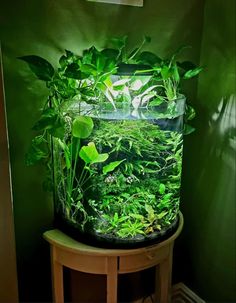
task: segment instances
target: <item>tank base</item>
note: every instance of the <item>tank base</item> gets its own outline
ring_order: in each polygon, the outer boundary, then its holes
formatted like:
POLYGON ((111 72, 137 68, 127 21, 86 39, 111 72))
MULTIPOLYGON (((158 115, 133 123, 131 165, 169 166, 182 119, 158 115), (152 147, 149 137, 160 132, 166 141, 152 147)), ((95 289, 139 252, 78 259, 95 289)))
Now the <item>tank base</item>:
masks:
POLYGON ((97 247, 113 249, 126 249, 139 248, 156 244, 160 242, 165 240, 175 233, 178 227, 179 221, 179 215, 172 224, 167 227, 159 232, 154 232, 147 236, 139 235, 135 237, 129 238, 118 238, 112 237, 108 235, 83 231, 81 229, 62 217, 57 216, 55 220, 55 227, 59 229, 68 235, 76 240, 84 243, 90 245, 97 247))

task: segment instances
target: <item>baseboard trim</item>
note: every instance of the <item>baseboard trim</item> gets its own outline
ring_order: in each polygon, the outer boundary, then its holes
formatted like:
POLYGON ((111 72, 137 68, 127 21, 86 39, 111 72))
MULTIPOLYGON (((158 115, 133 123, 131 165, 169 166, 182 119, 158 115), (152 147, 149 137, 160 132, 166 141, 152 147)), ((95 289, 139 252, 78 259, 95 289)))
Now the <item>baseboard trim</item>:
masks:
POLYGON ((179 283, 172 286, 172 303, 207 303, 202 299, 189 288, 183 283, 179 283))
MULTIPOLYGON (((189 288, 183 283, 178 283, 172 286, 172 296, 171 303, 207 303, 203 300, 189 288)), ((131 303, 153 303, 154 301, 154 295, 153 295, 145 298, 142 298, 134 301, 131 303)))

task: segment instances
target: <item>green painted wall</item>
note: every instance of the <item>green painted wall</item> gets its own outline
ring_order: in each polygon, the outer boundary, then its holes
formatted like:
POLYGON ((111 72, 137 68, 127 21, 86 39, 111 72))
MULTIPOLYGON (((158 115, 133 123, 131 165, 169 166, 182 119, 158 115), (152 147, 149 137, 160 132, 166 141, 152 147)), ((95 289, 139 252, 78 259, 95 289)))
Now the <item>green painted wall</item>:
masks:
MULTIPOLYGON (((140 41, 142 35, 146 34, 152 37, 151 51, 157 50, 161 55, 168 54, 182 44, 190 44, 193 48, 185 52, 185 58, 198 63, 200 58, 204 5, 204 0, 159 0, 145 0, 145 8, 89 3, 84 0, 24 0, 20 1, 12 0, 1 5, 0 18, 0 36, 2 41, 7 110, 9 126, 10 148, 12 168, 16 237, 20 297, 22 301, 50 301, 49 247, 40 237, 44 231, 52 226, 53 216, 52 197, 41 190, 43 171, 39 168, 26 168, 23 161, 32 135, 30 129, 37 116, 36 108, 42 104, 46 97, 47 92, 43 84, 35 79, 25 64, 17 60, 18 56, 34 54, 44 57, 56 65, 57 59, 65 48, 77 52, 93 44, 101 46, 108 37, 127 34, 130 38, 130 44, 140 41)), ((183 208, 186 220, 186 227, 177 247, 176 254, 179 258, 177 264, 187 265, 188 270, 175 271, 175 279, 182 279, 205 297, 211 298, 214 286, 214 273, 210 274, 212 267, 218 276, 223 272, 226 276, 232 265, 232 254, 224 261, 221 254, 225 255, 233 249, 228 228, 232 211, 231 198, 226 199, 226 194, 230 194, 230 190, 221 190, 227 179, 227 187, 234 172, 231 168, 227 169, 232 155, 229 130, 227 136, 220 136, 222 129, 219 118, 213 118, 222 97, 226 97, 227 104, 232 90, 222 82, 228 74, 215 79, 217 91, 207 89, 215 72, 214 62, 222 62, 221 70, 223 74, 224 62, 229 60, 231 52, 225 50, 227 60, 225 58, 224 47, 217 52, 215 61, 211 62, 211 34, 210 29, 216 27, 218 31, 223 30, 223 38, 227 39, 226 31, 232 27, 224 15, 231 6, 226 4, 224 10, 216 10, 224 16, 219 23, 215 25, 211 7, 215 6, 212 1, 207 2, 205 17, 201 62, 208 65, 207 72, 200 78, 197 104, 197 82, 194 81, 186 87, 187 95, 196 106, 199 112, 199 118, 195 121, 198 131, 186 140, 183 183, 183 208), (219 244, 215 250, 214 230, 219 230, 222 246, 219 244), (220 266, 216 262, 222 259, 225 265, 220 266), (212 284, 209 293, 204 285, 212 284), (223 213, 221 205, 223 199, 225 207, 223 213), (212 250, 217 254, 214 259, 211 254, 212 250), (225 151, 219 157, 222 146, 225 151), (189 264, 184 264, 185 260, 189 260, 189 264), (223 220, 218 220, 219 214, 223 220)), ((225 45, 227 41, 215 41, 216 44, 225 45)), ((224 108, 224 119, 230 119, 224 108)), ((225 290, 222 294, 222 298, 229 292, 225 290)), ((215 2, 220 5, 220 0, 215 2)))
POLYGON ((205 70, 200 76, 198 86, 198 95, 195 106, 198 114, 195 124, 197 131, 191 136, 186 139, 183 183, 183 208, 185 216, 185 226, 178 252, 179 257, 186 255, 186 261, 181 263, 183 280, 203 298, 210 302, 236 302, 236 257, 235 253, 236 225, 235 220, 236 216, 235 205, 236 164, 235 160, 236 152, 236 87, 235 74, 236 70, 235 59, 235 1, 206 0, 200 62, 205 66, 205 70))

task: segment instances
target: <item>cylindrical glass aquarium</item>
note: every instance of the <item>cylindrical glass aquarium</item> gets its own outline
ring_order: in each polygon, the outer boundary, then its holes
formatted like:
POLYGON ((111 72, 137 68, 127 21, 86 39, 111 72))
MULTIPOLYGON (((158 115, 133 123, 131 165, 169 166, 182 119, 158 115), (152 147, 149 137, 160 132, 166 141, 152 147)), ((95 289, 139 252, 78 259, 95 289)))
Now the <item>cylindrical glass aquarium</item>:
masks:
MULTIPOLYGON (((178 222, 182 160, 184 120, 194 118, 194 111, 190 106, 185 104, 185 98, 179 91, 180 79, 188 79, 198 74, 202 69, 187 61, 179 62, 175 59, 183 48, 178 49, 169 59, 162 59, 155 54, 147 51, 142 51, 143 45, 151 40, 147 36, 139 47, 129 52, 126 47, 126 37, 112 39, 113 46, 98 51, 94 46, 78 55, 68 51, 59 59, 59 66, 56 70, 47 60, 33 55, 21 57, 40 80, 44 80, 49 91, 48 97, 39 119, 32 128, 38 133, 33 140, 25 161, 30 165, 40 162, 46 166, 48 172, 44 188, 54 189, 55 212, 56 226, 75 238, 94 245, 113 247, 139 247, 159 241, 170 235, 177 228, 178 222)), ((184 131, 191 132, 190 126, 184 131)))
POLYGON ((156 85, 149 85, 152 75, 144 72, 138 75, 130 72, 111 76, 109 91, 111 95, 116 97, 116 102, 110 102, 107 93, 102 102, 94 106, 80 100, 71 103, 64 114, 66 122, 66 134, 63 142, 59 138, 54 139, 54 169, 56 212, 57 221, 60 227, 78 239, 101 246, 114 247, 138 247, 160 241, 174 232, 178 222, 183 141, 183 117, 185 109, 185 97, 181 96, 172 102, 164 103, 156 97, 156 85))

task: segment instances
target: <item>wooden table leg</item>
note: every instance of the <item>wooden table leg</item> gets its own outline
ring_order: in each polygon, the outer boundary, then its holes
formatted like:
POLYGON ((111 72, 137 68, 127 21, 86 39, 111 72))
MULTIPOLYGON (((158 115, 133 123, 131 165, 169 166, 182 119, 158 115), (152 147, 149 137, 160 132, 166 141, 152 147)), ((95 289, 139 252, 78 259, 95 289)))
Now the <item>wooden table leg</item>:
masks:
POLYGON ((172 265, 173 249, 173 245, 170 245, 169 256, 158 265, 156 267, 156 273, 155 294, 155 302, 162 303, 170 303, 171 301, 171 294, 172 274, 172 265))
POLYGON ((117 292, 118 270, 118 263, 117 261, 118 257, 108 257, 107 260, 107 303, 117 303, 117 292))
POLYGON ((51 260, 52 280, 52 284, 53 298, 53 302, 56 303, 64 303, 64 296, 63 277, 63 267, 60 263, 56 261, 56 249, 55 247, 51 247, 51 260))

